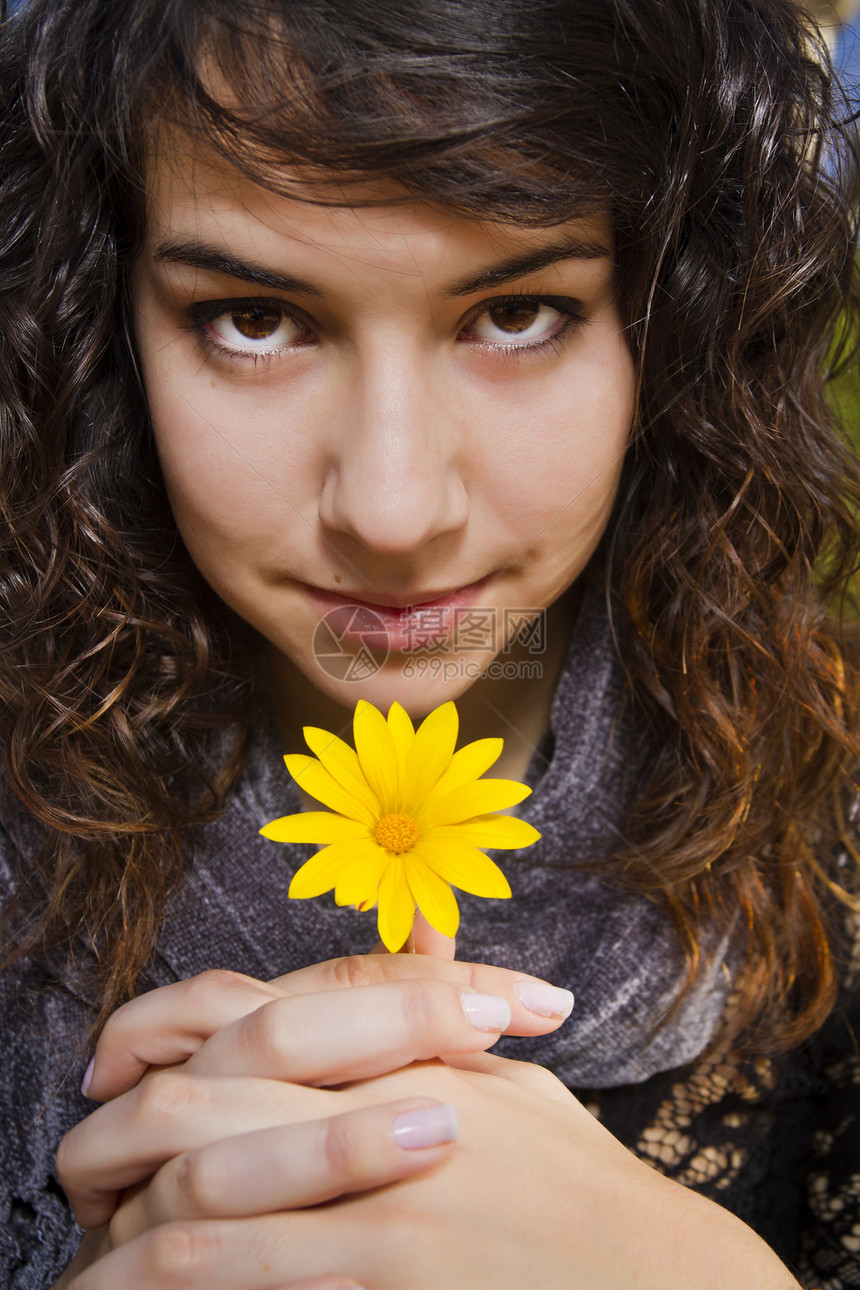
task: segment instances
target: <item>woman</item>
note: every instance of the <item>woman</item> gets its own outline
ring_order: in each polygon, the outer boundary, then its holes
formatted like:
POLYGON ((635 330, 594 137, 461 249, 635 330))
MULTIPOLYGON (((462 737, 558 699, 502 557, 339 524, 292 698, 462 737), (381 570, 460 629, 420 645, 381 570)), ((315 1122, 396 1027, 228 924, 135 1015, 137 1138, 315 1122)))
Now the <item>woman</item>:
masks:
POLYGON ((852 307, 852 169, 837 174, 828 84, 791 3, 435 4, 405 15, 395 6, 60 3, 34 2, 4 32, 4 600, 8 1025, 16 1030, 6 1228, 10 1276, 53 1285, 79 1240, 58 1177, 89 1236, 74 1266, 80 1290, 106 1285, 404 1286, 697 1284, 850 1284, 857 1271, 852 1050, 834 1003, 857 853, 851 831, 858 702, 855 648, 840 618, 857 549, 858 464, 835 433, 824 386, 838 319, 852 307), (342 732, 358 699, 420 716, 456 698, 463 738, 506 737, 502 772, 535 788, 523 812, 544 836, 507 865, 515 899, 497 906, 465 901, 457 957, 422 928, 415 959, 344 959, 368 948, 366 918, 321 902, 286 907, 286 886, 307 850, 280 851, 255 833, 272 815, 308 806, 276 766, 307 724, 342 732), (88 1118, 68 1076, 83 1066, 87 1033, 136 992, 105 1030, 86 1089, 107 1104, 88 1118), (320 624, 369 651, 370 666, 347 675, 320 644, 320 624), (478 643, 454 632, 455 612, 482 611, 478 643), (498 1052, 527 1058, 526 1068, 478 1056, 505 1030, 498 1052))

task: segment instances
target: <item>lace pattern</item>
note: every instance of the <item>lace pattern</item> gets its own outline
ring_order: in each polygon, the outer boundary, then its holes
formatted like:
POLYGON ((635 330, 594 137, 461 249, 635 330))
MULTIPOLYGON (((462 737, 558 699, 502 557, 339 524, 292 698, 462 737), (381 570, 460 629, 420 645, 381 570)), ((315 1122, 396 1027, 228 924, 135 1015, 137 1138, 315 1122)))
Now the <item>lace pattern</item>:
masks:
POLYGON ((853 949, 838 1005, 822 1030, 805 1046, 782 1057, 745 1059, 729 1047, 719 1048, 682 1070, 657 1076, 638 1087, 580 1093, 591 1112, 642 1159, 667 1176, 733 1211, 769 1242, 805 1287, 817 1290, 847 1290, 860 1284, 860 917, 849 918, 853 949))

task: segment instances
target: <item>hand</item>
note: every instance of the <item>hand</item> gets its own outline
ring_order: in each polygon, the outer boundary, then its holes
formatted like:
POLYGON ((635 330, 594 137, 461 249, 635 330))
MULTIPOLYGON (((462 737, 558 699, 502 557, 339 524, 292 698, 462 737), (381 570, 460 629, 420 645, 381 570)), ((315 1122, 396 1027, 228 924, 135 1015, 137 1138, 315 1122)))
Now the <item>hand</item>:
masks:
POLYGON ((572 995, 526 974, 486 965, 454 962, 454 941, 439 934, 418 913, 415 924, 415 954, 390 955, 379 942, 370 956, 355 956, 318 963, 266 983, 241 974, 216 970, 146 993, 120 1008, 107 1022, 84 1080, 84 1091, 95 1101, 107 1101, 131 1089, 151 1066, 166 1066, 189 1059, 215 1032, 275 1000, 297 994, 325 992, 393 981, 440 979, 475 993, 499 994, 509 1002, 512 1015, 506 1034, 532 1036, 552 1032, 569 1014, 573 1002, 572 995))
POLYGON ((342 1115, 365 1114, 420 1099, 456 1106, 461 1128, 458 1143, 440 1167, 317 1209, 251 1215, 234 1203, 227 1218, 212 1197, 227 1195, 236 1139, 216 1144, 219 1152, 197 1176, 207 1187, 189 1190, 181 1182, 194 1174, 172 1162, 158 1171, 141 1204, 151 1209, 141 1233, 97 1262, 74 1282, 74 1290, 141 1290, 145 1288, 217 1290, 341 1290, 359 1284, 370 1290, 475 1290, 519 1290, 532 1283, 551 1290, 720 1290, 727 1285, 755 1285, 757 1290, 796 1290, 796 1283, 766 1246, 734 1216, 661 1176, 630 1154, 546 1071, 479 1053, 458 1059, 470 1069, 455 1069, 437 1061, 417 1064, 338 1090, 291 1089, 295 1111, 337 1106, 342 1115))
MULTIPOLYGON (((448 1058, 449 1067, 425 1063, 336 1090, 292 1089, 294 1097, 336 1099, 334 1103, 280 1108, 301 1122, 262 1134, 215 1139, 210 1147, 176 1155, 126 1198, 95 1253, 116 1249, 75 1284, 76 1290, 113 1285, 253 1289, 289 1285, 295 1290, 346 1290, 360 1273, 371 1290, 482 1286, 488 1279, 503 1288, 538 1274, 550 1286, 610 1288, 615 1285, 710 1288, 736 1282, 774 1290, 797 1286, 766 1246, 729 1214, 657 1175, 613 1140, 548 1073, 527 1064, 502 1062, 473 1049, 448 1058), (405 1151, 392 1151, 389 1125, 400 1106, 429 1107, 455 1099, 464 1131, 458 1146, 419 1149, 404 1168, 405 1151), (374 1186, 374 1180, 395 1183, 310 1212, 251 1214, 249 1210, 313 1204, 319 1196, 374 1186), (304 1139, 291 1136, 331 1109, 345 1118, 333 1130, 315 1123, 304 1139), (484 1248, 489 1235, 494 1258, 476 1270, 468 1245, 484 1248), (504 1102, 503 1084, 525 1096, 527 1104, 504 1102), (326 1152, 323 1143, 339 1139, 356 1147, 326 1152), (465 1090, 437 1085, 440 1078, 466 1081, 465 1090), (269 1270, 255 1281, 250 1272, 260 1258, 269 1270), (436 1168, 418 1176, 424 1151, 436 1168), (349 1226, 359 1207, 367 1210, 366 1220, 349 1226), (430 1219, 433 1233, 422 1250, 421 1238, 430 1219), (291 1176, 287 1159, 304 1161, 291 1176), (547 1120, 547 1101, 557 1103, 547 1120), (274 1146, 268 1160, 260 1147, 274 1146)), ((178 1041, 199 1053, 185 1067, 223 1069, 223 1056, 235 1050, 227 1015, 284 996, 273 986, 227 977, 217 975, 146 996, 121 1012, 97 1057, 95 1078, 114 1078, 122 1066, 123 1030, 136 1036, 138 1072, 159 1043, 166 1061, 178 1041), (219 1049, 201 1039, 219 1013, 227 1023, 219 1049), (166 1009, 180 1026, 171 1040, 154 1020, 166 1009), (195 1026, 180 1014, 196 993, 195 1026)), ((414 981, 429 970, 509 992, 514 974, 462 964, 431 964, 411 955, 379 960, 349 960, 305 970, 291 985, 332 990, 336 983, 414 981)), ((237 1104, 255 1095, 209 1073, 225 1096, 215 1124, 223 1132, 237 1104)), ((536 1034, 555 1025, 522 1014, 513 995, 514 1029, 536 1034)), ((247 1070, 259 1059, 246 1046, 247 1070)), ((180 1091, 177 1110, 190 1103, 180 1091)))
MULTIPOLYGON (((494 1043, 503 1027, 509 1033, 540 1034, 558 1027, 564 1015, 542 1016, 524 1006, 520 993, 535 1007, 534 992, 549 991, 549 1005, 563 1007, 566 995, 524 975, 494 968, 402 955, 333 960, 267 985, 229 973, 212 973, 147 994, 120 1010, 108 1024, 98 1045, 89 1088, 91 1095, 114 1099, 64 1138, 58 1157, 59 1175, 82 1226, 96 1226, 110 1219, 119 1191, 148 1176, 163 1162, 218 1140, 277 1124, 331 1113, 318 1096, 313 1108, 306 1094, 300 1114, 290 1093, 295 1084, 339 1083, 376 1074, 443 1052, 475 1052, 494 1043), (152 1073, 144 1083, 124 1095, 151 1063, 173 1063, 188 1057, 182 1072, 152 1073), (488 1004, 493 1015, 478 1015, 488 1004)), ((388 1153, 388 1167, 406 1168, 401 1155, 388 1153)), ((377 1171, 368 1185, 381 1182, 377 1171)))

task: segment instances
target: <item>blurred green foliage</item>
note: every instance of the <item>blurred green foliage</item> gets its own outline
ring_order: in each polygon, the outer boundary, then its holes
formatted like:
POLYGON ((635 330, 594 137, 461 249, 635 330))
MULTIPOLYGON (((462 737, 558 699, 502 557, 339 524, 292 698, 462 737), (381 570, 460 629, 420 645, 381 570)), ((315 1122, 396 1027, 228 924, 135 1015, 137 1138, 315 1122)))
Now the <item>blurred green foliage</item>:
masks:
POLYGON ((828 388, 831 403, 848 438, 860 453, 860 338, 856 334, 840 344, 842 358, 828 388))
MULTIPOLYGON (((829 398, 846 437, 860 455, 860 339, 856 334, 848 337, 840 348, 841 360, 828 387, 829 398)), ((856 619, 860 619, 860 569, 857 569, 851 583, 852 591, 846 604, 849 614, 856 619)))

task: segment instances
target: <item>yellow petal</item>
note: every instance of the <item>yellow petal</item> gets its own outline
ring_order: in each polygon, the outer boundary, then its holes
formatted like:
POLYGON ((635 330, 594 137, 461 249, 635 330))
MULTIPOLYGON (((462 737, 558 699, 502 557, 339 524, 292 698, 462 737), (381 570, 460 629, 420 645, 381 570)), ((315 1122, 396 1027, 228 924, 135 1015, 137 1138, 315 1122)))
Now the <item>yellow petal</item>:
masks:
POLYGON ((358 700, 353 720, 353 733, 356 750, 361 769, 371 788, 379 800, 383 815, 397 809, 396 800, 398 776, 397 754, 393 737, 387 722, 379 710, 364 700, 358 700))
POLYGON ((308 745, 331 776, 370 811, 378 821, 381 816, 381 804, 363 774, 355 751, 343 740, 334 734, 315 727, 304 727, 303 734, 308 745))
POLYGON ((374 843, 371 847, 345 865, 337 880, 335 898, 338 905, 350 905, 375 904, 378 896, 379 885, 389 859, 387 853, 374 843))
POLYGON ((288 754, 284 758, 289 773, 304 791, 334 811, 353 819, 360 820, 369 827, 374 827, 379 819, 379 815, 368 807, 345 787, 338 783, 324 766, 314 758, 301 754, 288 754))
POLYGON ((449 765, 426 798, 424 805, 428 806, 454 790, 479 778, 498 758, 502 751, 504 741, 500 738, 488 738, 472 742, 454 753, 449 765))
POLYGON ((391 855, 380 884, 378 902, 378 928, 380 938, 390 952, 398 952, 407 939, 414 921, 415 901, 407 880, 400 856, 391 855))
POLYGON ((370 848, 371 844, 367 842, 351 840, 346 842, 340 842, 324 848, 308 860, 295 874, 290 885, 289 894, 291 898, 310 898, 323 894, 334 887, 343 868, 354 856, 357 848, 370 848))
POLYGON ((458 905, 448 882, 426 864, 414 850, 404 856, 404 865, 410 887, 418 907, 430 924, 444 936, 455 937, 460 917, 458 905))
POLYGON ((445 882, 477 896, 493 898, 509 898, 512 894, 507 878, 495 862, 482 851, 470 844, 449 839, 442 842, 434 842, 432 838, 419 841, 413 852, 445 882))
POLYGON ((426 829, 470 819, 476 816, 502 810, 521 801, 532 793, 530 788, 516 781, 503 779, 478 780, 460 787, 440 800, 422 805, 415 817, 420 828, 426 829))
POLYGON ((398 770, 398 795, 401 802, 405 778, 405 769, 407 757, 415 736, 414 728, 406 710, 396 701, 391 704, 388 714, 388 725, 391 732, 397 754, 398 770))
POLYGON ((361 838, 371 841, 367 826, 358 821, 326 811, 304 812, 276 819, 259 830, 262 835, 274 841, 288 843, 332 843, 361 838))
POLYGON ((541 835, 530 823, 513 816, 488 814, 458 823, 433 827, 426 835, 434 840, 451 840, 468 842, 480 848, 495 849, 519 849, 538 841, 541 835))
POLYGON ((431 712, 424 720, 416 733, 407 758, 403 802, 403 809, 414 816, 452 759, 458 731, 458 717, 455 704, 449 701, 431 712))

